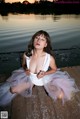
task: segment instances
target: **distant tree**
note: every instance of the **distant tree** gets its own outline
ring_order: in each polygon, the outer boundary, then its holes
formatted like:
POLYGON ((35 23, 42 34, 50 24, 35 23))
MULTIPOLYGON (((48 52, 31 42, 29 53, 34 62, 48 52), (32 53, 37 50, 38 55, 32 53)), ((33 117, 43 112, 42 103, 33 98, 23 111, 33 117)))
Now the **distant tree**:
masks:
POLYGON ((22 4, 26 4, 26 5, 30 3, 26 0, 22 2, 24 3, 22 4))
POLYGON ((36 4, 39 3, 39 0, 35 0, 34 4, 35 2, 36 4))
POLYGON ((40 0, 40 2, 44 2, 49 0, 40 0))

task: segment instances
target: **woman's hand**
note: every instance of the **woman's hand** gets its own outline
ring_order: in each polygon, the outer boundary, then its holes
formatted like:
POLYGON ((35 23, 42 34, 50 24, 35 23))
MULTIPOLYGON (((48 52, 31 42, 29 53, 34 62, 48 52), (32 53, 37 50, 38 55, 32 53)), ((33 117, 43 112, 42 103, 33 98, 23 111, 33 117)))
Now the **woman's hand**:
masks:
POLYGON ((27 75, 30 75, 30 71, 31 70, 27 69, 25 71, 27 75))
POLYGON ((43 78, 41 77, 45 76, 45 72, 40 70, 41 71, 37 74, 37 78, 43 78))

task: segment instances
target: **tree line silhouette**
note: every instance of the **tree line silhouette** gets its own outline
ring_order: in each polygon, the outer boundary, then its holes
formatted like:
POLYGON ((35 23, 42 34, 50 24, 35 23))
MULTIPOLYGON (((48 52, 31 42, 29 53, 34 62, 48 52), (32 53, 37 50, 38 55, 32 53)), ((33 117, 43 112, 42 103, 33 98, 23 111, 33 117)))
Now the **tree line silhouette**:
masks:
POLYGON ((76 3, 70 4, 59 4, 56 2, 52 2, 45 0, 46 1, 42 0, 38 1, 40 2, 36 1, 33 3, 24 4, 20 2, 8 3, 7 3, 3 2, 5 3, 1 2, 0 5, 0 14, 3 15, 8 15, 8 13, 24 13, 28 14, 32 13, 37 14, 80 14, 80 1, 79 4, 74 4, 76 3))

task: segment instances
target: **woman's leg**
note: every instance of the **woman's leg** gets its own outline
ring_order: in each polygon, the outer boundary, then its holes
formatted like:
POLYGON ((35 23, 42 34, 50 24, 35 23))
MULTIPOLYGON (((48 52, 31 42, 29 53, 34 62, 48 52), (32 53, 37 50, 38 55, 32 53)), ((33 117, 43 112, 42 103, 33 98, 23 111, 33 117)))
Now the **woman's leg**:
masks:
POLYGON ((62 99, 64 97, 64 93, 63 90, 55 85, 51 85, 53 84, 50 82, 45 85, 44 86, 44 87, 50 96, 55 100, 59 98, 60 99, 62 99))
POLYGON ((12 100, 14 98, 16 98, 14 97, 18 94, 14 93, 16 94, 12 94, 10 91, 10 83, 8 82, 3 83, 0 87, 0 106, 5 106, 9 104, 12 100))
POLYGON ((11 93, 18 93, 19 94, 32 86, 31 85, 29 82, 25 83, 27 82, 22 82, 24 83, 19 84, 16 86, 10 88, 11 93))

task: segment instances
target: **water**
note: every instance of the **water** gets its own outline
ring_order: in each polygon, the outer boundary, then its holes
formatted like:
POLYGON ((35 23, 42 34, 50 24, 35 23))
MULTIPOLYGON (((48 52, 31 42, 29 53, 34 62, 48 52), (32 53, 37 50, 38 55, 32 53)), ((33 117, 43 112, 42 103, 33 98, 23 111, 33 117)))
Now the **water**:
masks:
POLYGON ((3 52, 21 51, 26 49, 28 42, 31 38, 34 33, 39 30, 45 30, 49 33, 51 37, 52 45, 53 49, 57 49, 70 48, 76 46, 80 47, 80 15, 40 15, 28 14, 30 15, 24 14, 18 14, 12 15, 14 14, 10 14, 7 16, 0 16, 0 53, 3 52))
MULTIPOLYGON (((21 51, 25 51, 27 47, 28 43, 30 40, 33 34, 39 30, 41 30, 41 29, 46 31, 50 34, 51 38, 52 45, 53 49, 63 49, 67 48, 78 47, 80 48, 80 15, 74 15, 76 14, 70 15, 69 14, 63 15, 43 15, 25 14, 10 14, 7 16, 0 16, 0 69, 0 73, 6 73, 14 70, 20 67, 20 63, 19 54, 12 53, 8 54, 1 54, 2 53, 17 52, 21 51)), ((64 60, 64 53, 63 55, 61 54, 59 58, 59 54, 58 57, 59 60, 62 56, 61 62, 58 63, 61 64, 62 60, 64 60)), ((67 55, 69 60, 69 57, 65 52, 65 58, 67 55)), ((75 53, 74 52, 74 57, 76 57, 75 53)), ((65 62, 65 63, 67 67, 67 62, 65 62)), ((79 58, 80 56, 80 54, 78 53, 79 58)), ((80 60, 76 61, 79 62, 80 60)), ((73 60, 70 61, 73 62, 73 60)), ((77 51, 79 52, 80 50, 77 51)), ((72 57, 70 54, 71 57, 72 59, 72 57)), ((69 53, 71 54, 73 53, 69 53)))

